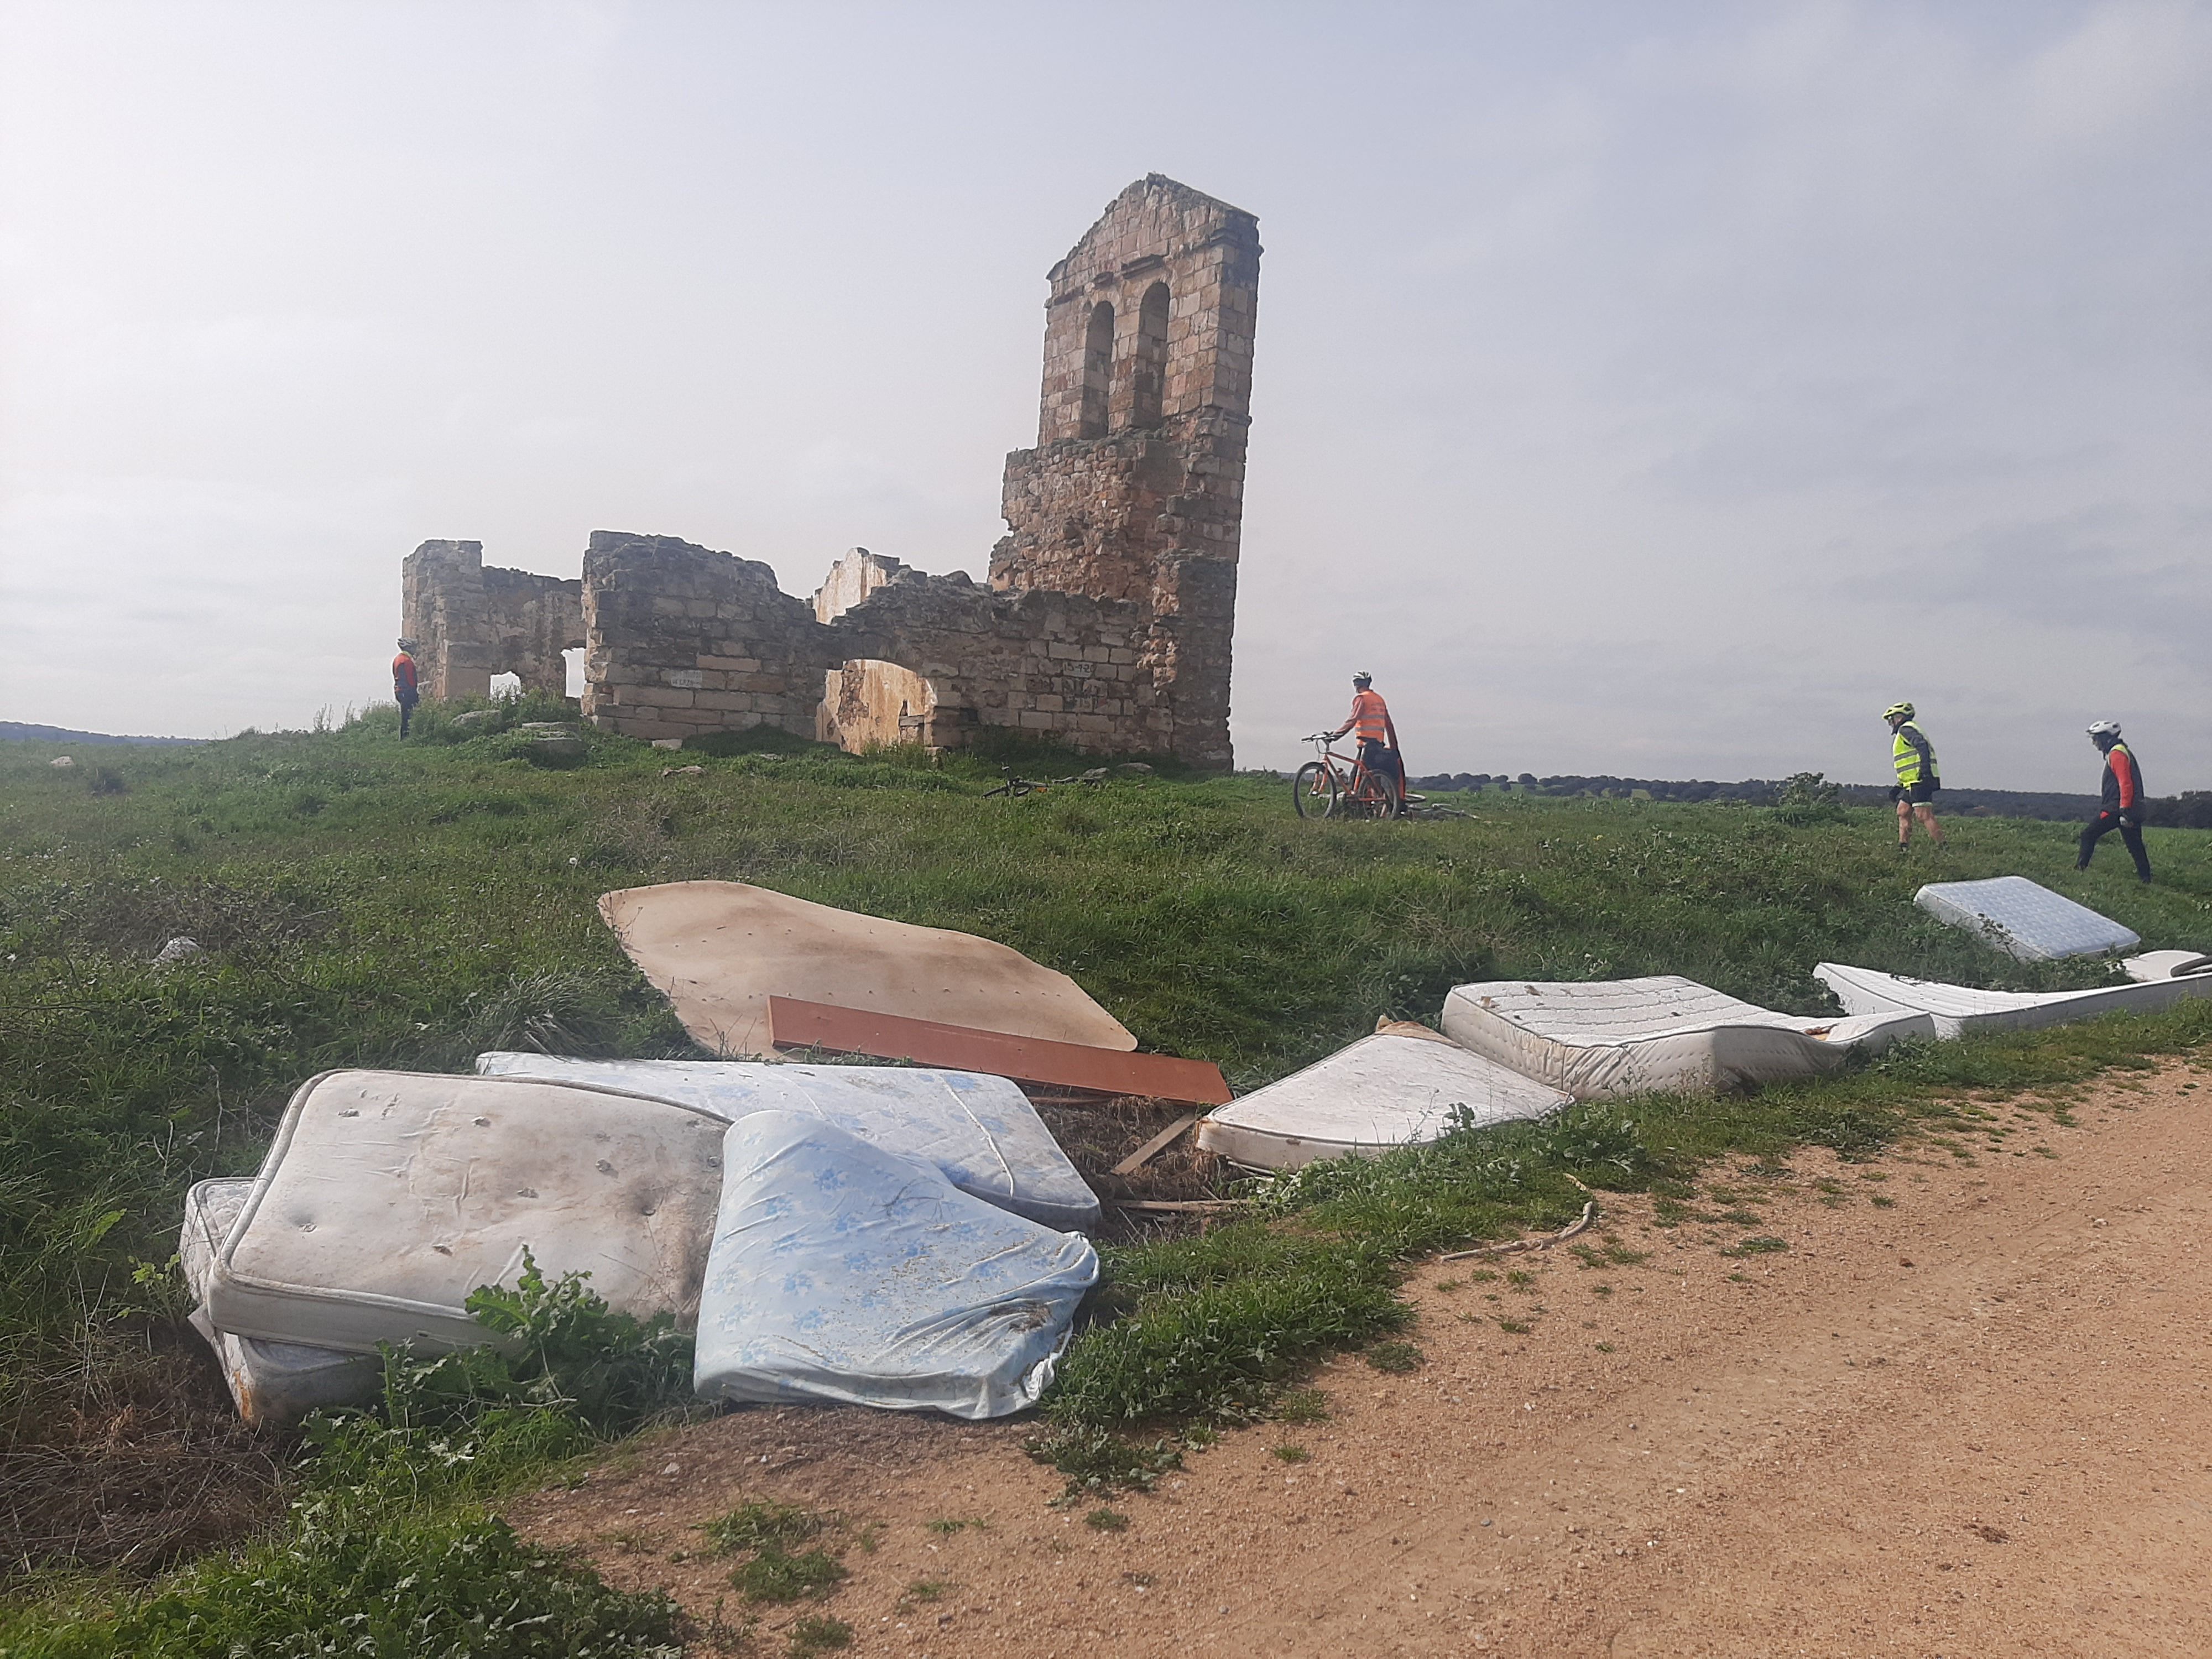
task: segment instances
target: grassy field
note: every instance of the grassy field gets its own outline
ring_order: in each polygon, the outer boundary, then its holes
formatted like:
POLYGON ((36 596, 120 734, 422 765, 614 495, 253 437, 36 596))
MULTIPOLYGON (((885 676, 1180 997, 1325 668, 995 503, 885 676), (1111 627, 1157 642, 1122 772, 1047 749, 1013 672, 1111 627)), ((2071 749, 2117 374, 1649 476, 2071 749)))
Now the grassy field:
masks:
MULTIPOLYGON (((1468 820, 1390 824, 1302 823, 1278 781, 1153 778, 987 799, 993 769, 797 750, 702 757, 702 775, 663 777, 672 756, 601 738, 575 768, 540 769, 507 733, 465 737, 431 708, 404 747, 386 713, 331 732, 248 736, 192 750, 88 750, 59 770, 49 745, 0 744, 0 1547, 24 1612, 0 1626, 3 1652, 210 1652, 222 1619, 202 1611, 160 1639, 112 1623, 146 1576, 218 1548, 169 1591, 227 1607, 301 1552, 304 1510, 355 1540, 351 1585, 301 1580, 292 1626, 363 1595, 412 1553, 560 1589, 551 1647, 475 1635, 453 1651, 647 1652, 672 1641, 665 1617, 537 1569, 482 1508, 499 1481, 544 1468, 549 1445, 453 1480, 304 1478, 295 1443, 237 1428, 181 1316, 172 1257, 182 1189, 194 1178, 250 1171, 290 1090, 334 1065, 456 1069, 489 1046, 645 1057, 691 1053, 681 1029, 629 967, 592 908, 606 889, 702 876, 754 881, 817 901, 990 935, 1073 975, 1152 1048, 1217 1060, 1241 1090, 1281 1074, 1395 1016, 1431 1019, 1453 982, 1678 972, 1778 1009, 1828 1010, 1810 968, 1824 957, 1979 984, 2051 988, 2100 981, 2101 964, 2021 967, 1924 918, 1906 902, 1922 880, 2021 872, 2130 923, 2150 945, 2212 949, 2212 834, 2150 831, 2159 884, 2140 888, 2117 848, 2077 876, 2069 826, 2021 821, 1960 822, 1948 851, 1899 859, 1885 811, 1790 824, 1766 809, 1480 795, 1468 820), (152 957, 179 935, 204 953, 168 968, 152 957)), ((1051 1449, 1077 1478, 1127 1476, 1146 1454, 1117 1436, 1261 1412, 1306 1356, 1389 1332, 1396 1263, 1440 1243, 1557 1218, 1578 1203, 1569 1175, 1601 1187, 1686 1182, 1713 1152, 1770 1153, 1808 1139, 1865 1149, 1973 1088, 2046 1088, 2208 1034, 2195 1009, 2024 1037, 1919 1048, 1823 1085, 1717 1102, 1642 1101, 1284 1185, 1261 1215, 1206 1236, 1118 1249, 1102 1321, 1080 1336, 1046 1416, 1051 1449)), ((269 1626, 250 1625, 254 1651, 294 1651, 269 1626)), ((486 1446, 537 1443, 495 1423, 486 1446)))

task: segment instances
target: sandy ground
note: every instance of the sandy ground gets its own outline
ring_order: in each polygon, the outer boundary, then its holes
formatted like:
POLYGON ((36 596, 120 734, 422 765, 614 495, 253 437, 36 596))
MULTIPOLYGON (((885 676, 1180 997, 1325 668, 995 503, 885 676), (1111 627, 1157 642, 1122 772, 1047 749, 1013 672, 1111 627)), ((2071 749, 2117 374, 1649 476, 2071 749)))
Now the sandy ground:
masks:
POLYGON ((534 1495, 514 1511, 526 1531, 581 1547, 617 1583, 668 1585, 709 1629, 696 1650, 781 1653, 799 1613, 827 1613, 853 1627, 852 1653, 941 1656, 1160 1655, 2212 1655, 2212 1118, 2203 1073, 2178 1067, 2092 1090, 2063 1120, 1994 1106, 1986 1138, 1917 1146, 1869 1166, 1803 1156, 1785 1181, 1715 1170, 1689 1220, 1661 1229, 1647 1201, 1608 1200, 1602 1233, 1638 1261, 1589 1266, 1565 1253, 1422 1267, 1411 1283, 1425 1364, 1395 1376, 1347 1357, 1321 1371, 1330 1419, 1233 1432, 1151 1495, 1115 1498, 1121 1531, 1050 1506, 1058 1479, 1023 1456, 1019 1425, 963 1426, 842 1410, 741 1412, 629 1450, 575 1491, 534 1495), (818 1607, 746 1609, 728 1583, 731 1560, 702 1554, 698 1523, 755 1498, 800 1502, 842 1514, 832 1540, 853 1576, 818 1607), (1729 1255, 1747 1237, 1784 1240, 1788 1249, 1729 1255))

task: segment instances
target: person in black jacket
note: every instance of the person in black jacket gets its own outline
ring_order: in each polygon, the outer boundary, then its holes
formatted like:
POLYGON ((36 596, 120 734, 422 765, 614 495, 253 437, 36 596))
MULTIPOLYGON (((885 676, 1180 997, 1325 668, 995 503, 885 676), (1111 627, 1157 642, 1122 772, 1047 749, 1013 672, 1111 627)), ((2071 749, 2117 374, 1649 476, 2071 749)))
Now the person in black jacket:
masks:
POLYGON ((2077 869, 2087 868, 2100 838, 2117 828, 2135 864, 2139 880, 2147 884, 2153 879, 2141 829, 2143 792, 2140 769, 2115 720, 2098 720, 2087 727, 2089 738, 2105 757, 2101 810, 2083 830, 2080 838, 2077 869))

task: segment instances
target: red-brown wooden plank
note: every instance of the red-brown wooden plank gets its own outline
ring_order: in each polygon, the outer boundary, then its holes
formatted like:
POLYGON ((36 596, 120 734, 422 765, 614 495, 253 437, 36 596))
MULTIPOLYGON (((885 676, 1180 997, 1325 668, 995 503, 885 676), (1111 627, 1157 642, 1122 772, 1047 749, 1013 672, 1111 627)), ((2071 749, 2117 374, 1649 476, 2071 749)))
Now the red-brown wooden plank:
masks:
POLYGON ((1233 1097, 1217 1066, 1210 1062, 1109 1049, 996 1032, 774 995, 769 1000, 770 1040, 777 1048, 816 1048, 1003 1076, 1027 1082, 1211 1105, 1226 1103, 1233 1097))

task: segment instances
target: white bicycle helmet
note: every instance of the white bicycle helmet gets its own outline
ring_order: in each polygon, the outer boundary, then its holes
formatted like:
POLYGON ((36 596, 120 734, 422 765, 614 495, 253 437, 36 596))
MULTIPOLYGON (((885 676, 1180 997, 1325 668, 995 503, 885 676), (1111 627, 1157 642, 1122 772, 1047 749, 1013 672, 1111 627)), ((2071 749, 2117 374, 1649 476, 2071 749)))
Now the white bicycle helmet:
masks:
POLYGON ((2087 727, 2087 733, 2093 738, 2107 736, 2118 738, 2121 733, 2121 727, 2118 722, 2111 720, 2101 719, 2094 721, 2087 727))

